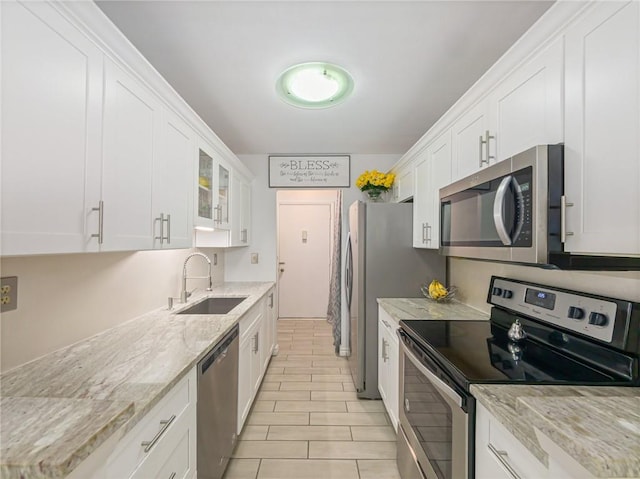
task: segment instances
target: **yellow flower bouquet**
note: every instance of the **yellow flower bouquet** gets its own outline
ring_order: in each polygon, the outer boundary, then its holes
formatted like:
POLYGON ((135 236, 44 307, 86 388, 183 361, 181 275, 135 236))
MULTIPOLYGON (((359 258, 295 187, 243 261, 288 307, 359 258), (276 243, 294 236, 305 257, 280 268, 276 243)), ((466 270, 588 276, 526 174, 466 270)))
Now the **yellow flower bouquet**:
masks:
POLYGON ((395 179, 395 174, 391 173, 387 173, 387 174, 374 170, 369 171, 367 170, 358 177, 355 184, 362 191, 367 193, 372 200, 377 200, 382 192, 389 190, 392 186, 395 179))

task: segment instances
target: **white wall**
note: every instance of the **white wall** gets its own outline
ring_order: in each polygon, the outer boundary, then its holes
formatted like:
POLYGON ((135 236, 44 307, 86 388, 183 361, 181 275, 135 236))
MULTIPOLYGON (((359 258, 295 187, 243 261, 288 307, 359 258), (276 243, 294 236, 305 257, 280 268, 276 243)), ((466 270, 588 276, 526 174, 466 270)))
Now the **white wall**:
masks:
MULTIPOLYGON (((252 234, 251 245, 247 248, 238 248, 227 252, 225 256, 225 272, 227 281, 276 281, 276 255, 277 251, 276 236, 276 189, 268 187, 268 154, 263 155, 239 155, 240 160, 251 170, 255 177, 251 186, 252 196, 252 234), (259 253, 259 263, 255 265, 251 264, 250 253, 259 253)), ((395 162, 399 159, 401 155, 374 155, 359 154, 351 156, 351 188, 342 188, 343 194, 343 242, 346 237, 347 226, 346 215, 349 204, 358 199, 364 199, 364 195, 354 184, 357 177, 365 170, 377 169, 381 171, 388 171, 395 162)))
MULTIPOLYGON (((41 356, 96 334, 149 311, 166 306, 168 296, 179 297, 183 261, 194 249, 116 253, 100 253, 5 257, 0 259, 1 276, 18 276, 18 309, 1 314, 0 327, 0 370, 5 371, 41 356)), ((217 252, 218 265, 213 268, 213 280, 220 283, 224 276, 224 255, 220 250, 202 249, 213 260, 217 252)), ((206 274, 206 263, 197 257, 189 262, 188 274, 200 276, 206 274)), ((187 288, 206 287, 206 280, 193 280, 188 282, 187 288)))
MULTIPOLYGON (((248 167, 255 176, 252 185, 252 234, 251 245, 247 248, 240 248, 227 252, 225 256, 225 277, 227 281, 276 281, 277 244, 276 239, 276 190, 268 187, 268 154, 262 155, 239 155, 240 160, 248 167), (256 265, 250 263, 250 253, 259 253, 260 262, 256 265)), ((388 171, 401 155, 353 154, 351 158, 351 188, 343 188, 342 252, 343 256, 342 264, 344 269, 345 240, 348 229, 347 211, 350 204, 357 200, 365 198, 363 193, 355 186, 355 181, 360 174, 366 170, 388 171)), ((343 294, 342 305, 342 333, 343 343, 340 354, 348 354, 348 313, 346 307, 346 300, 343 294)))
POLYGON ((588 272, 551 270, 534 267, 470 260, 458 258, 448 258, 449 285, 456 285, 459 289, 457 297, 460 301, 487 312, 490 310, 490 305, 486 302, 489 282, 491 275, 503 276, 515 279, 527 280, 547 285, 554 286, 640 302, 640 272, 588 272))

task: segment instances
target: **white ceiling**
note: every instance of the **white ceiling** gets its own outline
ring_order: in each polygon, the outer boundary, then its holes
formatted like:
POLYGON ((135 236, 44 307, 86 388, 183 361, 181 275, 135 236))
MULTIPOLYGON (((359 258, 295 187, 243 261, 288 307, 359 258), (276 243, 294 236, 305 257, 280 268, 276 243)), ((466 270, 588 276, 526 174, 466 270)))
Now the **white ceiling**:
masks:
POLYGON ((313 1, 162 1, 98 1, 99 6, 225 143, 237 154, 290 153, 405 153, 448 108, 548 9, 552 2, 515 0, 507 1, 313 1), (275 82, 279 74, 290 65, 308 61, 326 61, 336 63, 349 71, 355 79, 355 91, 345 103, 325 110, 305 110, 290 106, 275 96, 275 82))

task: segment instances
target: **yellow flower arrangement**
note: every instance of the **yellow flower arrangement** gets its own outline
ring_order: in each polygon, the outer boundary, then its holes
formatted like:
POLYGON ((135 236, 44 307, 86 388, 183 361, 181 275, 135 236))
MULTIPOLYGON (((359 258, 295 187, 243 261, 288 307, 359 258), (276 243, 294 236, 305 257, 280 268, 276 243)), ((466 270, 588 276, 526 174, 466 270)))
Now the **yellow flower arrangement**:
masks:
POLYGON ((391 188, 395 179, 395 174, 391 173, 386 174, 375 170, 369 171, 367 170, 358 177, 355 184, 362 191, 373 190, 386 191, 391 188))

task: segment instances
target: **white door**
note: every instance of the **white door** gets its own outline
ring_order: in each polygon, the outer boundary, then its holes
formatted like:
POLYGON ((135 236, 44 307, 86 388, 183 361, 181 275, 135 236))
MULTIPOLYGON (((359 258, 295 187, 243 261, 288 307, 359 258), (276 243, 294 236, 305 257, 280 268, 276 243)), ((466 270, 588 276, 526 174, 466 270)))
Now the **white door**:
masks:
POLYGON ((279 318, 326 318, 329 293, 331 245, 331 204, 280 204, 278 213, 279 229, 279 250, 278 255, 280 264, 279 273, 280 290, 279 299, 279 318))

